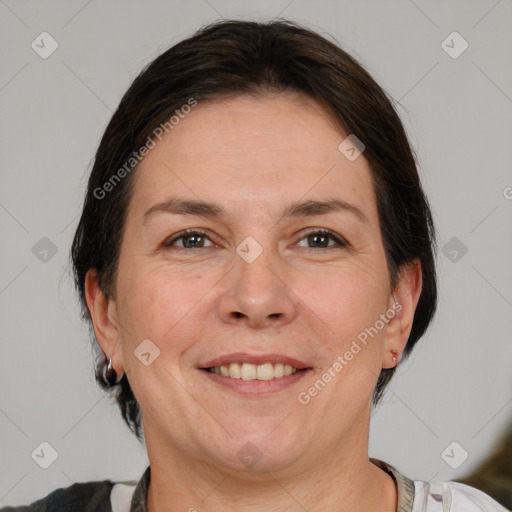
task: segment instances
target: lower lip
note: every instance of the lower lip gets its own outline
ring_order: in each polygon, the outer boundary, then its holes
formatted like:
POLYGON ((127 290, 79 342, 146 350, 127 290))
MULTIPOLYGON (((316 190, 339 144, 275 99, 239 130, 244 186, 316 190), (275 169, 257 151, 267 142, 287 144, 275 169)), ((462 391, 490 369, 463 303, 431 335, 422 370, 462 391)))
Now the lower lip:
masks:
POLYGON ((236 392, 245 395, 264 395, 281 391, 288 388, 302 379, 306 375, 313 369, 309 369, 299 370, 294 374, 268 380, 247 380, 232 378, 214 373, 204 369, 200 370, 209 378, 215 382, 236 392))

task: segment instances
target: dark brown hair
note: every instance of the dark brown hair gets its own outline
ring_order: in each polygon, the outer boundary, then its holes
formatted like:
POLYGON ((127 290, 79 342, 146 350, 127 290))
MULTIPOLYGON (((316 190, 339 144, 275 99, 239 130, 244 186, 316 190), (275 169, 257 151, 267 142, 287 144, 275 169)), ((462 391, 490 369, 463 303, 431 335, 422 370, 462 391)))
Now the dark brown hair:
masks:
MULTIPOLYGON (((326 108, 347 132, 356 136, 365 146, 364 154, 370 165, 377 198, 377 207, 391 285, 395 288, 401 267, 419 257, 423 275, 423 286, 404 356, 407 357, 432 320, 437 304, 437 286, 434 254, 436 248, 435 233, 431 212, 420 182, 413 154, 403 127, 392 102, 364 68, 337 45, 313 31, 286 20, 274 20, 269 22, 223 21, 208 25, 161 54, 139 74, 123 97, 101 140, 90 176, 82 213, 71 248, 75 284, 80 298, 84 320, 88 321, 96 349, 97 345, 84 293, 85 276, 89 269, 97 269, 100 287, 107 297, 115 297, 116 270, 136 165, 127 170, 126 164, 161 124, 166 122, 191 100, 216 99, 232 95, 296 92, 310 97, 326 108)), ((116 398, 127 426, 141 439, 141 411, 125 374, 119 383, 110 389, 117 390, 116 398)), ((381 371, 373 396, 373 405, 377 404, 395 371, 392 367, 381 371)), ((102 375, 105 359, 101 356, 96 368, 96 380, 105 389, 109 388, 102 375)))

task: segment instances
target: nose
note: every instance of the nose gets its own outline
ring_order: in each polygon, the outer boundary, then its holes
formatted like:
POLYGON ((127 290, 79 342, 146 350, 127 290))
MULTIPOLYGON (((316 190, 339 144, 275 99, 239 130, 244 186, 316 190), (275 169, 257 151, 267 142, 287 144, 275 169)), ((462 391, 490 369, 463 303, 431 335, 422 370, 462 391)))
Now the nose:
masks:
POLYGON ((225 279, 225 289, 220 298, 218 305, 220 318, 225 322, 235 325, 244 324, 252 328, 278 327, 292 321, 296 314, 296 301, 287 275, 283 265, 279 265, 277 256, 273 256, 270 250, 264 250, 256 260, 249 263, 235 253, 234 264, 225 279))

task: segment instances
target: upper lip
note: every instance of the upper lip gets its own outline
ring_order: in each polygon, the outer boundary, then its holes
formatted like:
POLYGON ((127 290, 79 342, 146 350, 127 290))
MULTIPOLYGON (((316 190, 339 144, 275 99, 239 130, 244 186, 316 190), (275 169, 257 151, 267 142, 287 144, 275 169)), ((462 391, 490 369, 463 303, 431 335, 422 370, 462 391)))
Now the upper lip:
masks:
POLYGON ((280 363, 291 366, 299 370, 309 368, 311 367, 307 364, 294 358, 280 354, 258 354, 236 353, 232 353, 221 356, 209 361, 200 367, 205 369, 215 367, 226 366, 232 363, 248 363, 258 365, 266 363, 280 363))

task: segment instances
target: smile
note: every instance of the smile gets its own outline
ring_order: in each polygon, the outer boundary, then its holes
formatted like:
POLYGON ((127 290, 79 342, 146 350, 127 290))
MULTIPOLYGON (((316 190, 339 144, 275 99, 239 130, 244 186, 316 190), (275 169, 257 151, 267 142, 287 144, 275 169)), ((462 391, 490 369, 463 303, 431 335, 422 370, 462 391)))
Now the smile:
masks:
POLYGON ((235 362, 228 365, 224 365, 208 368, 209 372, 213 373, 234 379, 266 381, 292 375, 296 373, 297 369, 288 364, 267 362, 262 364, 240 363, 235 362))

